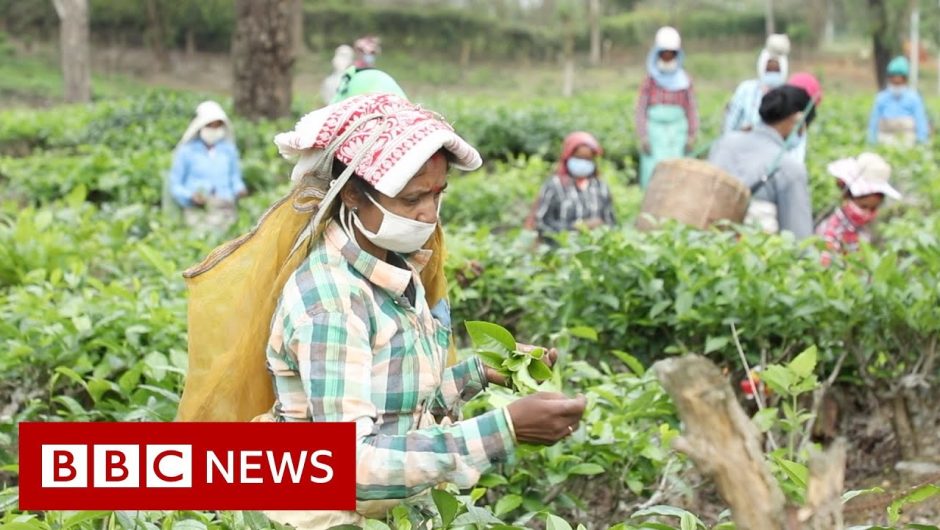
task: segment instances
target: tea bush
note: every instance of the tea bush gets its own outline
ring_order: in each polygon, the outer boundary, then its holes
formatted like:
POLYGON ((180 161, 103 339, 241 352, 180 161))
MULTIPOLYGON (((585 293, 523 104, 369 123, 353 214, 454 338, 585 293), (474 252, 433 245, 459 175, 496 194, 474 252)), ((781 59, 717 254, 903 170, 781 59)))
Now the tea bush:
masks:
MULTIPOLYGON (((702 528, 698 517, 673 507, 642 506, 663 478, 687 465, 668 446, 679 425, 669 400, 643 367, 656 359, 685 352, 704 352, 729 368, 739 365, 729 326, 734 322, 750 362, 783 363, 812 344, 819 348, 818 375, 827 375, 844 355, 841 381, 888 388, 915 368, 940 331, 940 257, 936 145, 908 152, 885 150, 906 200, 889 206, 877 226, 878 244, 823 269, 817 241, 797 244, 787 237, 768 237, 746 229, 698 232, 674 225, 646 234, 631 229, 642 195, 631 182, 634 177, 633 86, 620 95, 581 96, 570 100, 480 102, 470 98, 430 102, 485 152, 487 170, 452 178, 442 215, 448 231, 448 268, 456 327, 465 319, 500 322, 526 342, 556 343, 565 351, 550 386, 587 395, 590 405, 580 430, 554 448, 521 448, 517 462, 485 477, 474 491, 434 494, 449 522, 437 516, 434 525, 454 528, 499 525, 569 527, 565 519, 616 528, 702 528), (579 128, 595 133, 608 150, 600 169, 613 190, 620 227, 569 236, 552 252, 518 229, 542 183, 552 172, 563 135, 579 128)), ((275 526, 258 513, 110 512, 25 514, 15 511, 16 423, 27 420, 170 420, 174 416, 186 363, 186 299, 179 272, 208 252, 220 240, 194 235, 156 208, 172 151, 200 98, 192 93, 153 92, 89 105, 0 112, 0 337, 4 423, 0 427, 0 475, 10 487, 0 495, 1 523, 16 528, 259 528, 275 526)), ((867 99, 828 98, 811 133, 809 167, 816 211, 838 203, 838 192, 824 169, 827 162, 865 150, 863 131, 867 99)), ((279 158, 270 138, 292 122, 235 122, 245 177, 254 194, 241 202, 239 222, 230 235, 247 230, 269 203, 288 190, 289 165, 279 158)), ((704 117, 703 148, 717 128, 725 94, 707 93, 701 96, 704 117)), ((395 529, 420 524, 423 516, 400 506, 388 521, 395 529)), ((509 396, 495 391, 467 406, 468 415, 502 404, 509 396)))

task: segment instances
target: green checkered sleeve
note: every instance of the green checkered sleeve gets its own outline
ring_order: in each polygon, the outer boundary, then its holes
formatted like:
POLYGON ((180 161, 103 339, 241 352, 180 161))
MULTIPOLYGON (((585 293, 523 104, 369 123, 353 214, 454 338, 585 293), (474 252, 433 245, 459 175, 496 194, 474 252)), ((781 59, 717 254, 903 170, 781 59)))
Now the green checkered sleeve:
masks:
MULTIPOLYGON (((385 375, 375 373, 369 331, 364 321, 353 313, 330 312, 311 315, 306 323, 298 326, 285 341, 294 356, 312 421, 355 421, 357 428, 357 495, 360 500, 395 499, 411 496, 442 482, 450 482, 462 487, 472 487, 482 474, 497 464, 511 460, 514 450, 513 436, 505 412, 498 410, 447 426, 435 425, 398 435, 380 434, 376 421, 380 415, 374 403, 378 394, 393 386, 400 393, 418 395, 418 388, 401 388, 401 384, 375 388, 374 381, 386 380, 404 383, 411 380, 392 373, 385 375)), ((438 394, 458 397, 482 384, 482 364, 471 359, 449 371, 446 380, 450 389, 441 389, 438 394)))

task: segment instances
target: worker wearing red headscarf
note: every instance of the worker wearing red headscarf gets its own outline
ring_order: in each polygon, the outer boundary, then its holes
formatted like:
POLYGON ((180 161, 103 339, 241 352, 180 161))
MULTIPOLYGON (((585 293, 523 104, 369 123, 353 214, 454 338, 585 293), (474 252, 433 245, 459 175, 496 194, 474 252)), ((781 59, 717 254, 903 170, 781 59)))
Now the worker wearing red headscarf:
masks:
POLYGON ((542 188, 530 222, 543 238, 559 232, 572 230, 582 226, 591 229, 604 225, 613 225, 615 221, 610 191, 606 183, 599 179, 596 160, 603 154, 602 147, 594 136, 586 132, 575 132, 568 135, 564 141, 561 154, 555 174, 548 179, 542 188))

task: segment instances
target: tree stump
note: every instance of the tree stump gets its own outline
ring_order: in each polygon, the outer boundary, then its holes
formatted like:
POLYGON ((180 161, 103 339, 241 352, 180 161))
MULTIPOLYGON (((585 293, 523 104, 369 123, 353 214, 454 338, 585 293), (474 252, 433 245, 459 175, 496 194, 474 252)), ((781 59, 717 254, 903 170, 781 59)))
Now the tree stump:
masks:
POLYGON ((781 489, 771 473, 762 450, 760 433, 743 410, 726 378, 712 362, 701 356, 690 355, 658 361, 653 367, 656 375, 673 400, 684 426, 682 435, 674 440, 674 448, 688 455, 701 471, 715 481, 721 496, 731 509, 733 521, 739 530, 840 530, 842 526, 842 493, 845 459, 845 444, 840 440, 824 453, 811 457, 809 480, 805 506, 801 508, 788 507, 781 489))

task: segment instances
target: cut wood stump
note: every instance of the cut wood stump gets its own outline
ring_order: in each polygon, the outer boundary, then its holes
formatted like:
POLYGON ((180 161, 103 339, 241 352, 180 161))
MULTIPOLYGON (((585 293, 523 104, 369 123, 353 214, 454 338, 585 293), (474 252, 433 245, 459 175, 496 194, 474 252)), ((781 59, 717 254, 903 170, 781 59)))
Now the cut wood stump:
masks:
POLYGON ((719 493, 731 509, 733 520, 738 530, 840 530, 842 526, 842 492, 845 462, 845 445, 840 439, 826 451, 811 458, 806 505, 802 507, 787 506, 784 495, 768 466, 762 449, 760 433, 740 405, 727 379, 712 362, 702 356, 691 355, 658 361, 653 368, 658 378, 673 400, 683 423, 683 434, 674 440, 674 448, 688 455, 699 469, 716 483, 719 493))

